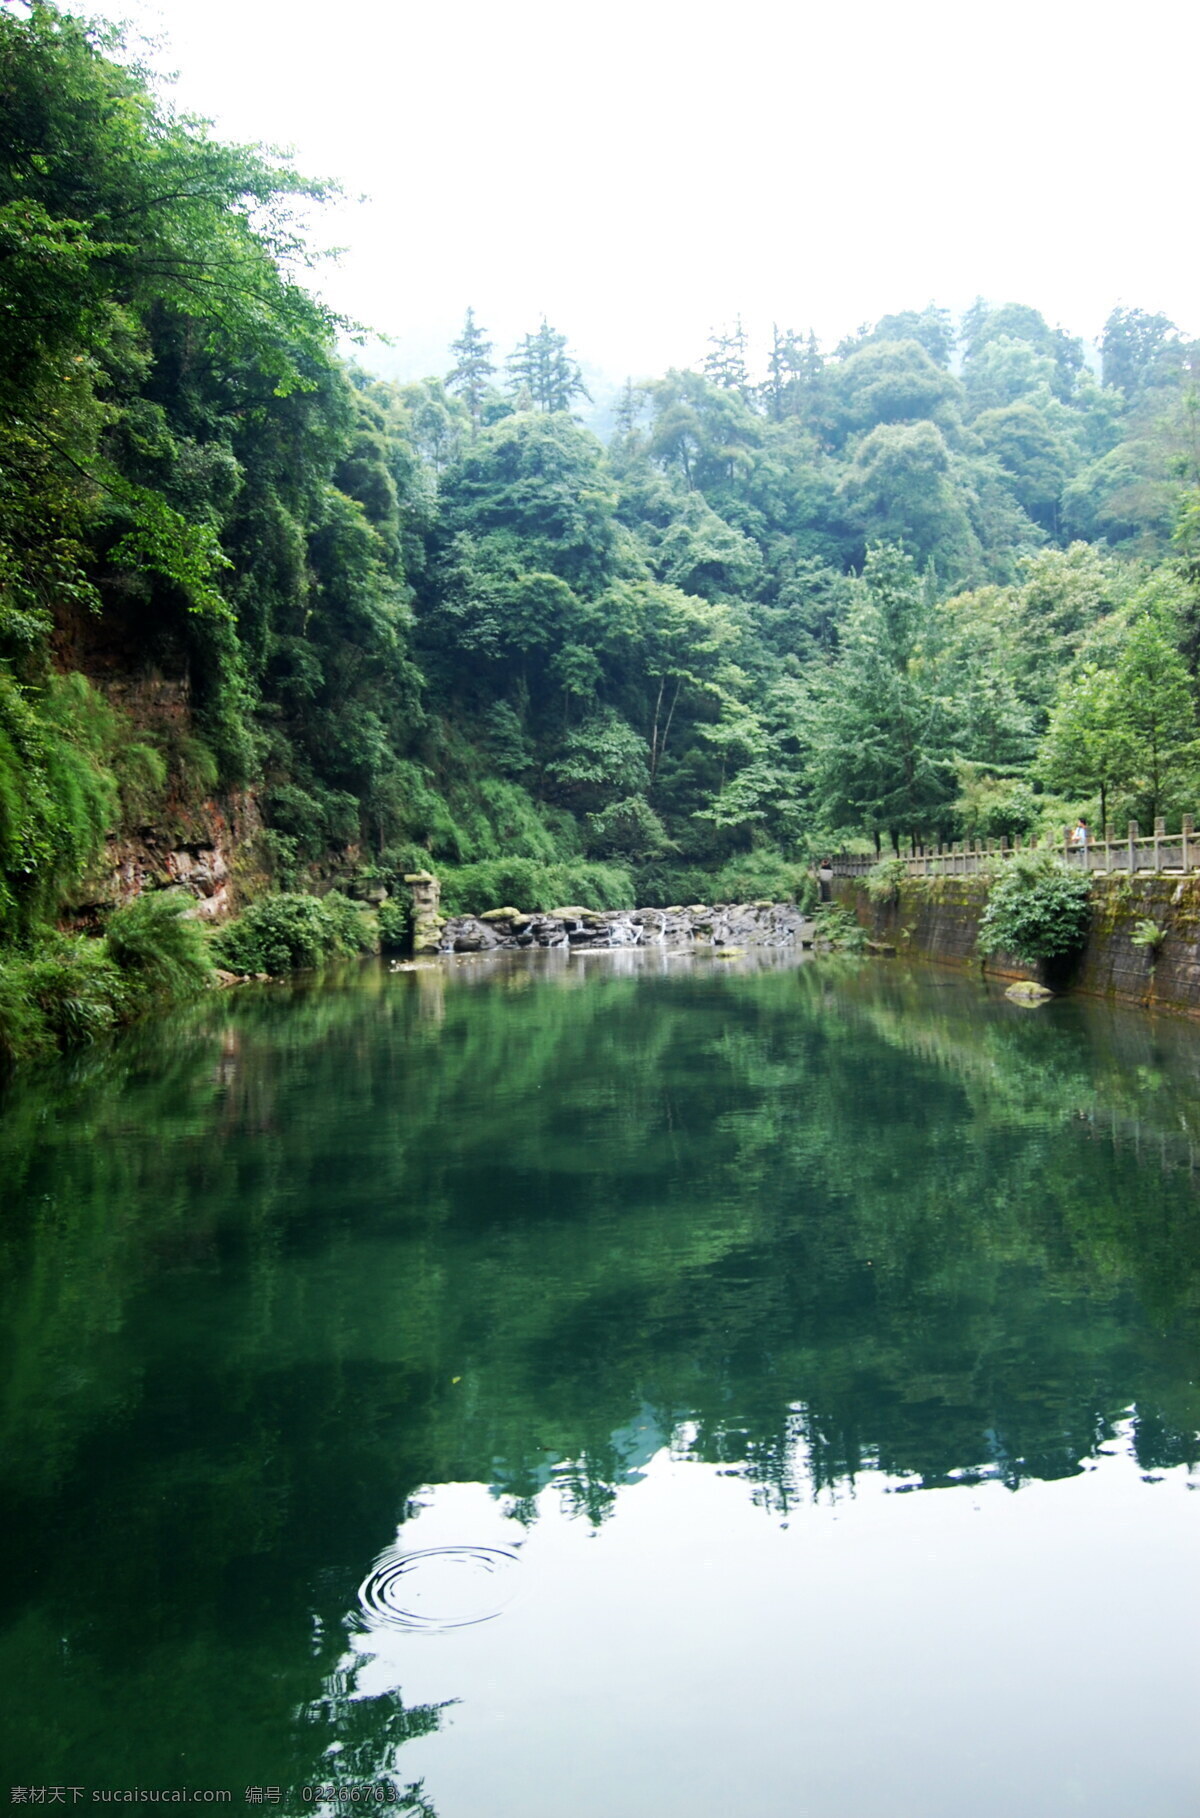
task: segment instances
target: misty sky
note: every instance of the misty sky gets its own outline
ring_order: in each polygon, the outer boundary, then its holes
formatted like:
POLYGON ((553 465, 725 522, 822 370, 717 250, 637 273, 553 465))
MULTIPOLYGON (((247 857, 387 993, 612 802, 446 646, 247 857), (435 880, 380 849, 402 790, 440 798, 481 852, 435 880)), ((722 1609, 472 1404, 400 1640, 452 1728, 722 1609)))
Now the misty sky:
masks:
POLYGON ((268 0, 112 0, 139 29, 165 38, 157 65, 178 71, 177 105, 212 118, 222 136, 294 147, 302 170, 339 179, 355 202, 329 211, 320 232, 346 252, 317 285, 335 306, 394 339, 367 363, 401 378, 442 370, 468 302, 503 354, 546 313, 590 371, 646 377, 702 358, 709 332, 740 312, 761 358, 774 320, 833 342, 865 319, 935 300, 959 311, 977 295, 1032 303, 1073 331, 1094 336, 1115 302, 1164 311, 1191 333, 1200 332, 1193 192, 1196 7, 1150 0, 1135 8, 1060 0, 773 7, 757 0, 717 8, 671 0, 412 4, 412 0, 360 0, 353 7, 268 0))

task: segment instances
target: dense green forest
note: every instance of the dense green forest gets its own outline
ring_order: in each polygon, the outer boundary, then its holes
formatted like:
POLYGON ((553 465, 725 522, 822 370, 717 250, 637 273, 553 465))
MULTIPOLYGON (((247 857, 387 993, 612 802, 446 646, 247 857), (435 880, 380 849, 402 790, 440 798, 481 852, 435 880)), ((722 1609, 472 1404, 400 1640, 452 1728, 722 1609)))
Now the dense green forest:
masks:
POLYGON ((438 869, 454 904, 671 901, 793 890, 818 843, 1028 835, 1083 809, 1098 820, 1175 814, 1200 802, 1195 680, 1200 654, 1200 349, 1163 316, 1123 305, 1109 314, 1098 355, 1026 304, 977 302, 958 322, 933 305, 866 324, 833 349, 779 326, 759 369, 740 323, 714 336, 701 368, 625 386, 607 448, 579 419, 588 397, 567 337, 543 319, 506 358, 469 310, 447 374, 412 384, 384 383, 337 356, 347 331, 306 283, 305 214, 327 191, 257 149, 225 145, 169 108, 114 38, 46 4, 2 3, 0 41, 0 939, 27 950, 88 897, 82 881, 113 833, 178 823, 198 800, 252 799, 258 879, 306 890, 349 876, 384 888, 419 863, 438 869))

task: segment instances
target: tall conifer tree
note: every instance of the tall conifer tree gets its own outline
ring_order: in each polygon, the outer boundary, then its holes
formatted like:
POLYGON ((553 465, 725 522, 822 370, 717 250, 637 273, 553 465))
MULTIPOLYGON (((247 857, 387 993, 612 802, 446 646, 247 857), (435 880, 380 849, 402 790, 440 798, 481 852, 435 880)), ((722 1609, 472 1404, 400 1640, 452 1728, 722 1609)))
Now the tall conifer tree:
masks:
POLYGON ((452 344, 451 350, 456 357, 456 363, 446 380, 447 387, 461 397, 470 415, 473 433, 477 432, 480 424, 483 399, 495 370, 489 358, 493 344, 485 338, 485 333, 475 322, 473 308, 468 307, 461 337, 452 344))
POLYGON ((507 362, 510 389, 518 394, 526 387, 536 408, 547 413, 569 410, 573 398, 580 395, 590 400, 579 365, 568 354, 566 336, 550 327, 544 316, 537 333, 525 335, 507 362))
POLYGON ((709 336, 710 352, 704 357, 703 370, 706 377, 716 385, 737 391, 745 397, 749 392, 749 383, 746 360, 748 338, 739 314, 735 320, 734 328, 723 333, 715 333, 709 336))

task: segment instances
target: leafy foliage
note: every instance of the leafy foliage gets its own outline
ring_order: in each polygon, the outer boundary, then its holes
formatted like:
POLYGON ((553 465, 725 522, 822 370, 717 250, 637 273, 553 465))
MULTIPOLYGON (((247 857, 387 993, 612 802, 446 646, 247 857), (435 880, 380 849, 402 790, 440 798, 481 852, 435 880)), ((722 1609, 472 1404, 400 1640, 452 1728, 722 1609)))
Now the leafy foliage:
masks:
POLYGON ((986 953, 1005 951, 1028 964, 1068 957, 1084 946, 1090 915, 1090 892, 1087 878, 1071 871, 1047 853, 1023 853, 1009 860, 991 893, 980 925, 979 946, 986 953))
POLYGON ((898 902, 900 888, 907 878, 907 868, 903 860, 898 857, 881 859, 866 875, 866 889, 871 902, 882 905, 891 905, 898 902))
POLYGON ((549 865, 521 859, 495 859, 442 870, 442 909, 449 914, 478 913, 500 905, 511 905, 525 911, 546 911, 568 904, 578 904, 597 909, 634 907, 634 895, 630 873, 618 865, 582 861, 549 865))
POLYGON ((212 968, 199 926, 185 915, 191 900, 182 893, 146 894, 110 916, 104 939, 44 932, 29 951, 0 958, 0 1062, 42 1057, 54 1052, 90 1045, 155 1004, 194 995, 212 982, 212 968))
POLYGON ((41 689, 25 688, 0 664, 0 934, 25 935, 54 910, 61 894, 78 880, 98 852, 118 812, 118 784, 111 765, 120 741, 120 724, 98 692, 80 675, 46 678, 41 689))
POLYGON ((861 953, 865 947, 867 936, 865 930, 850 911, 836 904, 821 904, 815 911, 818 937, 821 941, 836 950, 849 953, 861 953))
POLYGON ((397 898, 391 898, 381 904, 377 913, 377 924, 381 948, 385 952, 400 951, 407 947, 411 939, 411 914, 407 904, 397 898))
POLYGON ((281 973, 315 967, 332 958, 345 957, 368 950, 372 940, 362 911, 350 900, 332 891, 326 898, 282 892, 252 904, 242 915, 222 930, 213 947, 221 963, 240 973, 281 973))
POLYGON ((1150 918, 1140 918, 1135 924, 1129 938, 1132 945, 1148 951, 1153 959, 1157 954, 1165 938, 1165 929, 1150 918))
MULTIPOLYGON (((626 388, 608 449, 573 413, 590 402, 566 335, 543 319, 510 356, 500 388, 487 331, 469 309, 446 375, 392 385, 337 361, 335 319, 304 287, 303 209, 331 192, 260 149, 226 145, 161 105, 114 35, 40 3, 0 11, 0 675, 0 939, 32 943, 78 901, 110 835, 142 825, 172 833, 249 787, 267 823, 259 850, 280 883, 310 905, 334 876, 435 865, 464 903, 628 902, 630 894, 717 899, 804 889, 804 855, 845 835, 890 842, 1024 835, 1067 811, 1169 816, 1190 808, 1200 774, 1194 677, 1200 658, 1200 474, 1194 393, 1198 351, 1167 319, 1122 306, 1105 325, 1099 383, 1078 340, 1023 303, 892 311, 830 351, 776 324, 761 384, 741 319, 715 334, 702 367, 626 388), (121 704, 160 679, 178 705, 156 718, 121 704)), ((280 963, 323 949, 308 906, 264 938, 280 963)))
POLYGON ((146 995, 164 998, 181 998, 209 986, 213 972, 200 926, 188 916, 192 900, 183 892, 159 892, 144 894, 111 915, 105 930, 105 942, 110 958, 146 995))

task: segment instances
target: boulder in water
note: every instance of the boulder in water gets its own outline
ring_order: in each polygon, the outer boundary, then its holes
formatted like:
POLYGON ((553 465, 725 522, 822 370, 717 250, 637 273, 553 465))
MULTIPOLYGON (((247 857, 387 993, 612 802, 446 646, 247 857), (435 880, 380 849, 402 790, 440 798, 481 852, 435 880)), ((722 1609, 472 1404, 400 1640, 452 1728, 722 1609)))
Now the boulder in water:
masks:
POLYGON ((1009 1001, 1024 1007, 1036 1007, 1052 998, 1054 994, 1045 987, 1032 980, 1019 980, 1008 986, 1004 994, 1009 1001))

